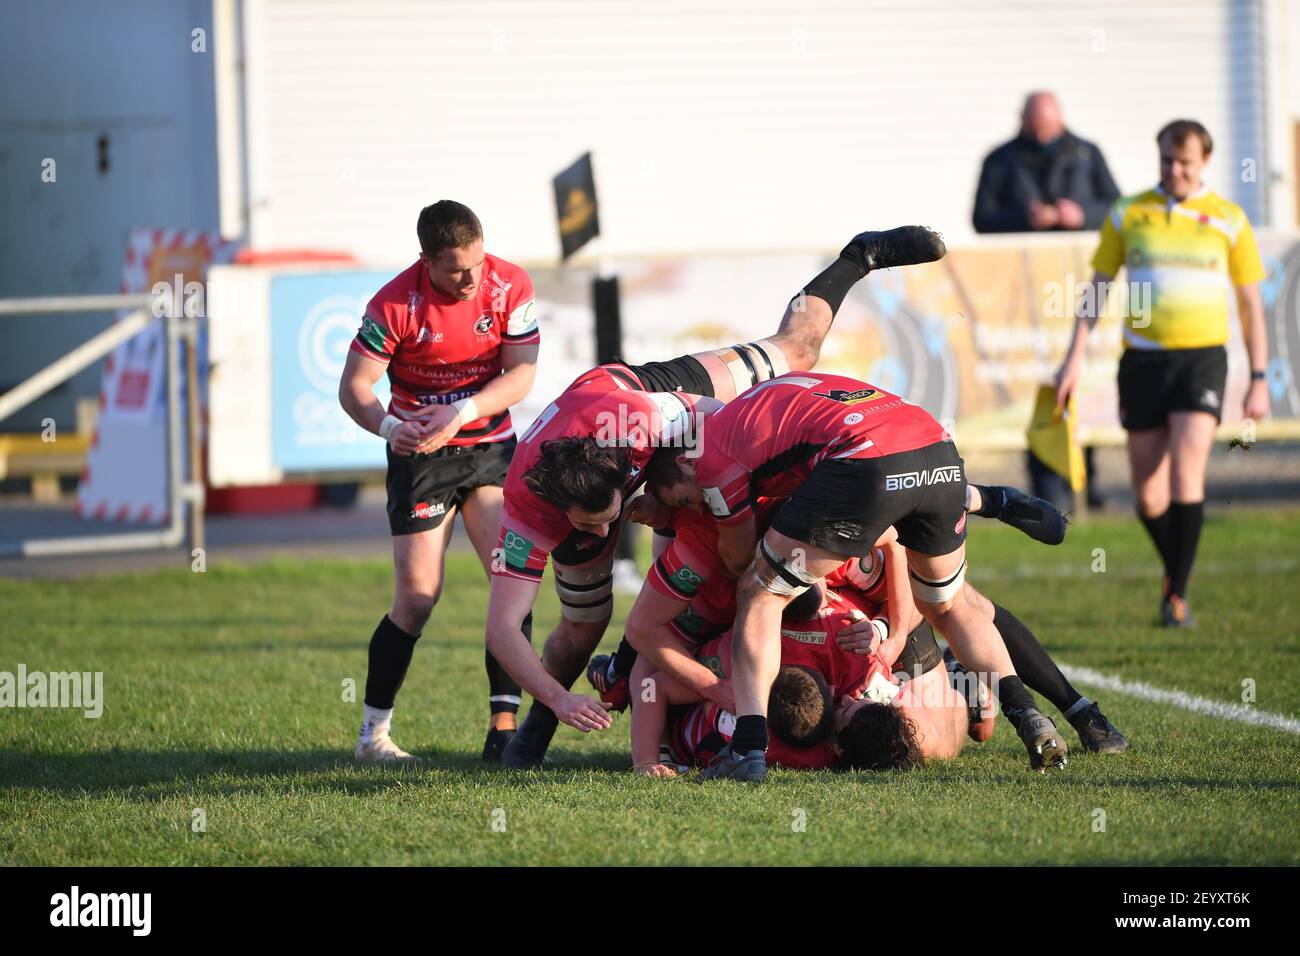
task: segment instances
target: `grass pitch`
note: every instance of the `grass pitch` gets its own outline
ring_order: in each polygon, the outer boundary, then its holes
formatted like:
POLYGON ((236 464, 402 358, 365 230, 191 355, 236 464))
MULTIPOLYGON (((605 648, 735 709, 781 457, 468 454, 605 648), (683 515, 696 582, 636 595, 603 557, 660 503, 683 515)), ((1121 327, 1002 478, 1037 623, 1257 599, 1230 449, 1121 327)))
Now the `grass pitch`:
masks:
MULTIPOLYGON (((0 865, 457 864, 1300 864, 1300 736, 1080 685, 1130 737, 1129 753, 1099 758, 1074 749, 1066 772, 1047 777, 1029 773, 1023 749, 1004 720, 988 745, 969 744, 959 759, 907 774, 772 773, 765 788, 637 779, 629 773, 627 717, 602 734, 556 733, 553 769, 515 776, 483 768, 478 758, 487 717, 482 632, 486 587, 471 557, 453 555, 442 602, 424 633, 396 710, 394 738, 427 761, 419 771, 353 766, 350 757, 359 720, 369 634, 390 600, 390 568, 383 562, 291 561, 58 582, 0 581, 0 671, 103 671, 106 704, 98 720, 67 709, 0 709, 0 865), (355 680, 357 702, 344 701, 346 680, 355 680)), ((970 545, 973 582, 1032 626, 1060 662, 1224 703, 1241 703, 1244 681, 1253 681, 1255 709, 1294 718, 1300 711, 1300 601, 1296 580, 1300 511, 1214 512, 1207 523, 1192 597, 1201 626, 1193 632, 1167 632, 1155 626, 1158 579, 1147 540, 1132 519, 1078 524, 1060 548, 1041 547, 1000 526, 978 521, 970 545)), ((547 583, 538 612, 539 632, 556 619, 557 605, 547 583)))

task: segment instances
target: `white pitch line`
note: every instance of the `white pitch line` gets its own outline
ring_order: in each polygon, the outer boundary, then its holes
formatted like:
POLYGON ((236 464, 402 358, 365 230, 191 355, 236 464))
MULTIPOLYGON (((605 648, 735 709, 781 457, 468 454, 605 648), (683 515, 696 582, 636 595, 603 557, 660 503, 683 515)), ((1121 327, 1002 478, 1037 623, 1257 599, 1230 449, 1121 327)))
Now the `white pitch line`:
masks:
POLYGON ((1169 705, 1204 715, 1254 725, 1268 727, 1300 736, 1300 720, 1238 704, 1230 704, 1192 695, 1182 691, 1165 690, 1139 681, 1129 681, 1088 668, 1061 665, 1061 670, 1070 680, 1122 694, 1169 705))
MULTIPOLYGON (((1157 566, 1148 560, 1140 564, 1126 565, 1102 572, 1092 572, 1090 558, 1080 557, 1080 564, 1032 565, 1018 565, 1006 568, 990 569, 977 563, 971 575, 977 577, 984 571, 990 579, 1011 580, 1054 578, 1074 579, 1100 577, 1126 579, 1158 578, 1157 566)), ((1198 575, 1219 576, 1285 573, 1300 569, 1300 562, 1292 558, 1268 561, 1245 561, 1232 563, 1206 562, 1197 565, 1198 575)))

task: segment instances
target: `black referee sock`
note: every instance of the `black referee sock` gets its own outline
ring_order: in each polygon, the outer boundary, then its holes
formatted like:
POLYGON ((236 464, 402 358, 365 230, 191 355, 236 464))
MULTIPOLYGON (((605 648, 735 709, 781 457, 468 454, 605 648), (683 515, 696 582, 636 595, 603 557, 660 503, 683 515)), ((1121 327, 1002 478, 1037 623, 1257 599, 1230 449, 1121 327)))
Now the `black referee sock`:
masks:
POLYGON ((1172 503, 1168 511, 1169 525, 1168 540, 1169 544, 1168 573, 1170 581, 1169 589, 1171 594, 1186 598, 1190 576, 1197 552, 1204 516, 1204 501, 1191 503, 1172 503))
POLYGON ((994 622, 1005 643, 1014 668, 1024 684, 1044 697, 1064 714, 1082 698, 1051 658, 1033 633, 1011 612, 996 604, 994 622))
POLYGON ((731 743, 733 754, 742 755, 754 750, 766 751, 768 744, 768 738, 767 719, 761 715, 743 715, 737 717, 736 726, 731 743))
POLYGON ((1016 729, 1019 730, 1021 717, 1026 711, 1037 710, 1036 703, 1018 676, 1012 675, 1001 677, 998 681, 997 694, 1002 712, 1016 729))
POLYGON ((637 652, 630 644, 625 636, 623 636, 614 654, 610 664, 610 671, 615 678, 628 678, 638 656, 637 652))
MULTIPOLYGON (((489 683, 489 706, 491 714, 506 713, 518 714, 522 690, 518 684, 490 652, 485 652, 485 662, 489 683)), ((525 637, 531 644, 532 628, 532 613, 530 612, 523 621, 521 629, 525 637)))
POLYGON ((395 697, 405 678, 419 634, 411 635, 400 628, 385 614, 371 637, 368 655, 368 669, 364 701, 366 705, 379 710, 391 709, 394 705, 395 697))
POLYGON ((1163 562, 1165 576, 1169 578, 1171 562, 1170 558, 1171 508, 1157 516, 1150 517, 1142 513, 1139 508, 1138 516, 1154 544, 1163 562))
POLYGON ((802 294, 821 298, 829 304, 832 314, 836 314, 849 290, 868 273, 864 261, 854 261, 848 256, 856 250, 861 259, 861 250, 846 249, 837 259, 804 287, 802 294))

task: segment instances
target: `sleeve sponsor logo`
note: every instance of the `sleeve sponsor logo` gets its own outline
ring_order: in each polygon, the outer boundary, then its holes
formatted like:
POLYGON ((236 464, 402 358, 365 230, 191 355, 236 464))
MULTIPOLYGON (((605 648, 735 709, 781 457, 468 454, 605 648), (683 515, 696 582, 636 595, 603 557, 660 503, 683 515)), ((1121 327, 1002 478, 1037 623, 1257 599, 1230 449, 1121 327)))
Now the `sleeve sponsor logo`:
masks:
POLYGON ((519 306, 510 314, 507 324, 507 334, 513 336, 519 336, 531 333, 537 328, 535 301, 531 299, 525 303, 519 306))
POLYGON ((715 517, 728 517, 731 513, 720 488, 702 488, 702 495, 705 503, 715 517))
POLYGON ((700 658, 700 663, 721 679, 726 679, 720 656, 714 655, 700 658))
POLYGON ((679 592, 688 596, 694 596, 703 582, 703 578, 689 566, 684 565, 675 572, 669 578, 671 584, 679 592))
POLYGON ((503 557, 508 566, 521 570, 526 568, 528 559, 534 547, 531 541, 514 531, 507 529, 503 539, 503 557))
POLYGON ((380 354, 387 354, 385 347, 387 336, 387 330, 368 315, 365 315, 358 336, 367 347, 380 354))

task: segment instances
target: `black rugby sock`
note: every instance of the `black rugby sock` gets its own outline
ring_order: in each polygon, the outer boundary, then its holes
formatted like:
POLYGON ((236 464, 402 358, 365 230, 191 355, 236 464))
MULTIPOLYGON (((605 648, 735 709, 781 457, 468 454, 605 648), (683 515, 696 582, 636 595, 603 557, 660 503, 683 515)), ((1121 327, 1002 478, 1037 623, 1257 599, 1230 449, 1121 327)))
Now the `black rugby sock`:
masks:
POLYGON ((1003 639, 1016 672, 1025 685, 1043 696, 1064 714, 1082 698, 1058 667, 1029 628, 1007 609, 995 604, 994 623, 1003 639))
POLYGON ((411 635, 399 628, 386 613, 373 633, 369 646, 368 657, 368 668, 364 701, 366 705, 379 710, 391 709, 394 705, 395 697, 405 678, 419 634, 411 635))
POLYGON ((1002 711, 1014 727, 1019 730, 1021 718, 1026 711, 1037 710, 1036 703, 1018 676, 1012 675, 998 678, 997 694, 1002 711))
POLYGON ((980 516, 990 518, 997 518, 1006 502, 1006 495, 1002 486, 971 485, 981 494, 981 506, 975 513, 980 516))
MULTIPOLYGON (((485 651, 485 664, 489 682, 489 706, 491 714, 504 713, 518 714, 522 690, 518 684, 490 652, 485 651)), ((532 628, 532 613, 530 612, 523 621, 521 629, 525 637, 531 644, 532 628)))
POLYGON ((1191 503, 1172 503, 1168 512, 1169 522, 1168 540, 1169 544, 1168 573, 1170 593, 1186 599, 1189 580, 1197 552, 1204 516, 1204 501, 1191 503))
POLYGON ((846 256, 847 249, 833 263, 820 273, 804 287, 802 294, 821 298, 829 304, 833 316, 837 312, 849 290, 868 273, 864 262, 856 262, 846 256))
POLYGON ((622 678, 628 678, 638 656, 637 651, 632 647, 625 636, 621 640, 611 660, 610 670, 615 677, 622 678))
POLYGON ((733 753, 743 755, 753 750, 767 751, 768 739, 767 719, 761 715, 744 715, 737 717, 736 726, 731 743, 733 753))

